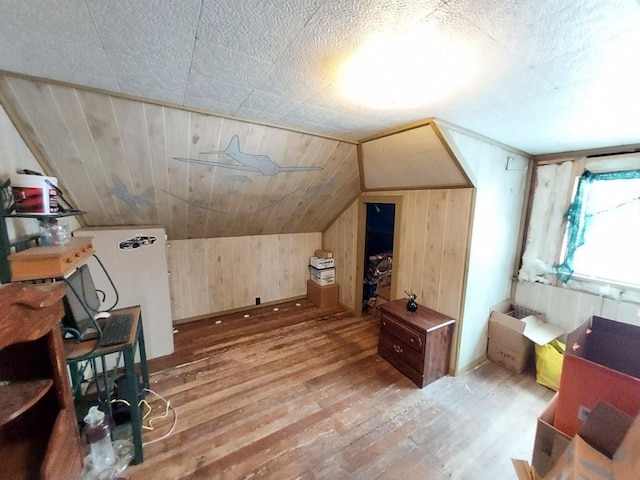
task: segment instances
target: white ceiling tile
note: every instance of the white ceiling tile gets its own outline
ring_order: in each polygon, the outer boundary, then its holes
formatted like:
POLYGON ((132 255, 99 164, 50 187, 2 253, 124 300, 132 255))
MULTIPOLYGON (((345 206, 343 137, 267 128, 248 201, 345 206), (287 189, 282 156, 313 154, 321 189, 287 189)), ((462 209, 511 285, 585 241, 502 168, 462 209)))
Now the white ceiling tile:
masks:
POLYGON ((254 90, 246 99, 242 105, 242 109, 264 112, 269 112, 278 117, 286 115, 295 109, 300 104, 290 101, 288 98, 257 90, 254 90))
POLYGON ((248 85, 258 85, 264 81, 270 71, 273 67, 273 63, 268 62, 243 54, 237 50, 233 50, 214 44, 202 42, 199 38, 196 42, 192 63, 191 71, 195 73, 219 79, 223 81, 231 79, 241 82, 248 85))
POLYGON ((185 106, 221 115, 233 116, 238 108, 238 105, 225 103, 222 101, 213 97, 201 96, 201 97, 194 94, 187 93, 184 102, 185 106))
POLYGON ((36 35, 20 43, 19 50, 24 58, 28 59, 29 63, 37 68, 37 72, 29 71, 25 73, 77 84, 117 91, 119 90, 112 68, 102 47, 94 45, 83 45, 52 37, 42 37, 36 35))
POLYGON ((42 37, 52 37, 85 44, 99 45, 100 41, 96 34, 91 16, 88 11, 84 0, 22 0, 18 1, 2 0, 0 4, 0 16, 3 33, 14 42, 20 43, 35 35, 42 37))
POLYGON ((218 44, 267 61, 274 61, 304 26, 323 2, 319 0, 293 0, 285 2, 268 2, 225 0, 202 0, 202 17, 198 37, 206 43, 218 44))
POLYGON ((187 72, 183 70, 176 70, 170 65, 158 64, 154 63, 149 59, 132 58, 127 56, 114 55, 110 55, 109 60, 112 66, 121 89, 125 93, 133 93, 131 87, 135 85, 136 95, 139 95, 139 89, 147 87, 154 90, 161 90, 169 92, 173 92, 176 97, 182 99, 187 82, 187 72))
POLYGON ((19 49, 14 46, 4 34, 0 32, 0 70, 37 74, 39 66, 31 63, 26 55, 22 55, 19 49))
POLYGON ((269 75, 257 88, 262 91, 290 99, 290 101, 300 103, 313 96, 329 85, 326 79, 312 76, 300 71, 292 70, 284 68, 274 68, 269 75))
POLYGON ((435 116, 532 153, 548 153, 560 148, 576 150, 588 145, 610 146, 610 142, 640 143, 637 121, 627 121, 627 113, 640 109, 633 81, 640 77, 636 59, 640 46, 640 4, 634 0, 343 0, 285 0, 279 2, 255 0, 185 0, 178 2, 150 0, 0 0, 0 69, 116 91, 216 112, 344 138, 362 138, 381 131, 435 116), (415 62, 430 62, 434 78, 442 77, 452 85, 459 82, 457 90, 424 86, 430 96, 420 108, 376 110, 351 102, 340 94, 338 79, 344 61, 373 34, 384 32, 406 32, 413 28, 433 29, 449 43, 440 49, 457 61, 469 51, 471 56, 456 67, 436 63, 427 53, 428 45, 416 44, 415 62), (476 69, 464 84, 462 68, 475 65, 476 69))
POLYGON ((210 102, 213 101, 228 105, 236 105, 236 109, 240 106, 251 93, 253 88, 223 81, 202 75, 196 74, 192 72, 189 77, 186 95, 186 99, 201 98, 208 98, 210 102))
POLYGON ((91 12, 102 43, 110 56, 124 56, 143 59, 154 64, 165 64, 181 70, 187 69, 191 61, 198 20, 199 2, 195 0, 176 2, 157 2, 150 0, 103 2, 96 0, 89 0, 91 12))

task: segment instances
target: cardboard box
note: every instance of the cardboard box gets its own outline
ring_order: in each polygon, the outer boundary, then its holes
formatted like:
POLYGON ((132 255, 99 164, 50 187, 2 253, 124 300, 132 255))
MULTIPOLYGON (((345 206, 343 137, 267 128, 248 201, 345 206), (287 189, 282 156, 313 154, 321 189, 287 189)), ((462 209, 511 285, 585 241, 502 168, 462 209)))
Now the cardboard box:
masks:
POLYGON ((325 269, 334 267, 334 258, 324 258, 315 256, 317 257, 311 257, 309 261, 309 265, 317 269, 325 269))
POLYGON ((313 254, 317 257, 324 258, 333 258, 333 254, 332 251, 323 249, 317 249, 319 250, 315 250, 315 254, 313 254))
POLYGON ((493 307, 489 320, 489 336, 487 356, 490 360, 516 373, 521 373, 524 369, 531 354, 532 342, 543 345, 558 337, 563 333, 561 329, 546 322, 546 317, 542 314, 533 310, 506 301, 493 307))
POLYGON ((558 394, 555 394, 537 420, 536 432, 532 457, 532 465, 540 476, 544 476, 551 469, 567 448, 571 441, 571 437, 562 432, 553 426, 555 416, 558 394))
POLYGON ((319 269, 310 266, 310 279, 317 284, 322 286, 326 285, 330 285, 335 283, 335 268, 319 269))
POLYGON ((321 286, 311 280, 307 280, 307 298, 314 304, 321 308, 338 305, 339 297, 339 286, 336 284, 321 286))
POLYGON ((630 428, 633 423, 634 418, 605 402, 599 402, 596 406, 589 414, 586 421, 577 434, 592 447, 609 458, 612 458, 618 449, 626 433, 630 428))
POLYGON ((594 316, 569 334, 562 372, 555 422, 555 427, 573 436, 583 424, 588 414, 600 401, 604 401, 634 417, 640 413, 640 327, 594 316))
POLYGON ((538 480, 542 478, 546 480, 569 479, 612 480, 637 480, 640 466, 640 416, 634 418, 626 416, 609 405, 600 402, 589 417, 583 428, 569 443, 562 454, 549 470, 542 474, 536 467, 530 467, 526 461, 512 459, 518 480, 538 480))
POLYGON ((599 432, 609 435, 613 441, 619 445, 616 449, 611 458, 594 447, 580 434, 576 435, 567 449, 545 478, 554 479, 581 480, 585 479, 594 480, 628 480, 637 479, 640 474, 638 449, 640 438, 640 417, 636 418, 629 429, 629 424, 615 432, 610 431, 612 419, 606 414, 614 412, 611 410, 602 416, 590 417, 585 425, 596 437, 591 439, 600 444, 599 432), (591 422, 596 424, 589 428, 591 422))

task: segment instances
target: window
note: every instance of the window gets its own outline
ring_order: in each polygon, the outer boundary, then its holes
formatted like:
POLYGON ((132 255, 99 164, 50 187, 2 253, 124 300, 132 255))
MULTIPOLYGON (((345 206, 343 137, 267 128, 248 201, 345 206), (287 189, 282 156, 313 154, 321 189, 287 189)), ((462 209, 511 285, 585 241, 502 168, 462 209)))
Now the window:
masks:
POLYGON ((640 176, 640 170, 594 173, 587 171, 579 178, 573 201, 566 214, 567 226, 563 259, 562 263, 555 266, 555 271, 559 279, 565 282, 574 277, 584 280, 594 280, 640 288, 640 176))

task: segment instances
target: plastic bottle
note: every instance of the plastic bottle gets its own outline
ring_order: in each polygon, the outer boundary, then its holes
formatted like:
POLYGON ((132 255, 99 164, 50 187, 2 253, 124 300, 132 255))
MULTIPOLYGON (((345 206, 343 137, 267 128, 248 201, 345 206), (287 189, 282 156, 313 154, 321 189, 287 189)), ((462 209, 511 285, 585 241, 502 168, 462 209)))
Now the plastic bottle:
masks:
POLYGON ((92 406, 84 419, 86 424, 84 431, 87 442, 90 447, 93 469, 97 471, 101 471, 114 464, 115 460, 115 455, 111 441, 109 424, 105 416, 104 412, 100 411, 97 406, 92 406))

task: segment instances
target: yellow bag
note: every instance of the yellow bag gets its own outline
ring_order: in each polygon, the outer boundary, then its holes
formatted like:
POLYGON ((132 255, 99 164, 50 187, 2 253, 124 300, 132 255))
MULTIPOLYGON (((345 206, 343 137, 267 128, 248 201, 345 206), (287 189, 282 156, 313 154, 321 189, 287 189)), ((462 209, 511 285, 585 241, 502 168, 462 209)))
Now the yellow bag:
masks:
POLYGON ((558 390, 562 370, 563 358, 563 353, 566 349, 566 345, 557 340, 554 340, 542 346, 535 344, 536 382, 555 391, 558 390))

